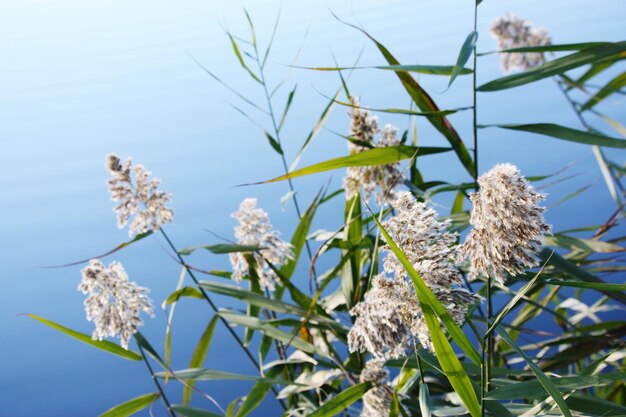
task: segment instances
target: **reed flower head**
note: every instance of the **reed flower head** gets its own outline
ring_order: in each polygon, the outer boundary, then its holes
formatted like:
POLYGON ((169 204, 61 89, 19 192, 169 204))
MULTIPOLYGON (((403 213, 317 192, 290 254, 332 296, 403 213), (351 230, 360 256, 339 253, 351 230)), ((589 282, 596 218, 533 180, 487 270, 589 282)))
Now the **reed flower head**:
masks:
POLYGON ((98 259, 92 259, 87 267, 81 270, 82 279, 78 289, 84 294, 88 295, 84 303, 87 319, 96 325, 92 335, 93 340, 101 340, 106 337, 119 337, 122 347, 128 350, 128 343, 130 338, 143 323, 139 315, 143 311, 153 317, 153 304, 148 296, 149 290, 128 280, 128 276, 119 262, 112 262, 107 269, 98 259))
POLYGON ((474 278, 482 274, 494 278, 502 284, 505 280, 507 273, 513 276, 521 273, 527 268, 538 266, 536 256, 542 247, 541 242, 544 235, 550 231, 550 226, 545 223, 543 216, 544 208, 537 204, 546 197, 536 192, 515 166, 507 163, 497 165, 478 178, 479 192, 470 194, 473 205, 470 222, 474 226, 459 251, 459 260, 470 258, 469 277, 474 278))
POLYGON ((151 177, 151 173, 141 165, 133 165, 130 158, 122 163, 119 157, 114 154, 109 154, 106 159, 106 167, 113 177, 108 180, 109 189, 113 201, 118 203, 114 208, 118 221, 118 227, 122 228, 129 224, 129 236, 144 233, 150 230, 156 231, 165 224, 173 221, 174 213, 170 208, 166 207, 170 200, 171 195, 159 190, 160 180, 151 177), (134 220, 129 220, 134 214, 134 220))
MULTIPOLYGON (((508 14, 495 20, 491 28, 491 34, 497 41, 499 51, 500 50, 516 48, 540 46, 551 45, 551 40, 546 30, 532 27, 531 23, 525 20, 518 18, 512 14, 508 14)), ((509 72, 517 70, 524 70, 541 65, 545 62, 544 54, 539 52, 523 52, 519 53, 500 53, 501 63, 502 67, 505 72, 509 72)))
MULTIPOLYGON (((397 214, 382 224, 398 246, 405 254, 415 269, 431 289, 440 288, 447 289, 461 281, 461 275, 455 266, 457 234, 448 231, 450 220, 438 221, 436 211, 427 207, 424 203, 416 201, 415 197, 410 192, 403 192, 391 204, 397 214)), ((403 279, 408 278, 408 274, 398 259, 387 245, 382 248, 388 252, 383 264, 383 269, 386 274, 403 279)))
POLYGON ((362 372, 360 376, 360 382, 372 382, 375 386, 362 396, 363 407, 359 417, 388 417, 391 406, 393 388, 388 384, 389 373, 384 367, 384 360, 375 359, 367 361, 366 367, 362 372))
POLYGON ((418 300, 413 290, 405 280, 395 280, 379 275, 374 280, 370 289, 365 295, 364 299, 351 309, 350 314, 357 317, 348 335, 349 352, 370 352, 374 358, 386 359, 402 357, 410 342, 409 337, 416 313, 420 310, 418 300))
MULTIPOLYGON (((356 305, 350 313, 357 317, 348 335, 348 339, 350 351, 368 351, 376 358, 388 359, 402 356, 406 348, 417 339, 427 349, 433 350, 432 343, 412 281, 403 266, 393 252, 386 246, 388 253, 383 262, 383 272, 375 278, 371 288, 366 294, 363 301, 356 305)), ((461 276, 454 263, 457 255, 456 234, 448 231, 449 221, 437 221, 436 212, 415 199, 410 193, 403 193, 391 203, 397 214, 384 223, 385 228, 437 298, 447 309, 455 322, 462 325, 469 306, 482 298, 456 286, 460 281, 461 276)))
MULTIPOLYGON (((350 199, 362 192, 366 201, 374 194, 377 203, 382 205, 395 197, 394 190, 403 180, 403 176, 399 169, 399 163, 392 164, 352 167, 348 167, 344 183, 346 198, 350 199), (378 186, 379 191, 375 192, 378 186)), ((351 119, 350 137, 357 142, 349 142, 349 148, 350 154, 356 154, 372 148, 380 148, 400 145, 400 141, 397 137, 397 128, 391 125, 385 125, 381 132, 378 126, 378 117, 370 115, 369 111, 358 107, 360 102, 355 98, 350 98, 354 106, 350 113, 351 119)))
MULTIPOLYGON (((241 202, 239 210, 230 215, 239 221, 239 225, 235 229, 235 236, 239 245, 260 247, 260 249, 249 255, 254 259, 256 272, 261 286, 273 290, 276 277, 275 272, 269 267, 268 262, 277 267, 293 257, 293 250, 292 245, 280 239, 280 233, 272 228, 268 214, 262 209, 256 207, 257 200, 253 198, 247 198, 241 202)), ((240 282, 249 271, 249 264, 244 252, 232 252, 229 257, 233 270, 232 275, 233 281, 240 282)))

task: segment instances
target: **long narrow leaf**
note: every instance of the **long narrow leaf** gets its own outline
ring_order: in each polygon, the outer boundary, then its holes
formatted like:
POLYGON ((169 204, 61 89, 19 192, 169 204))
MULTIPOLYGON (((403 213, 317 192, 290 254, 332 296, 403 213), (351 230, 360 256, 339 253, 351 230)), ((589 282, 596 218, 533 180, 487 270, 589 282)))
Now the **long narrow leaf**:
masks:
POLYGON ((336 415, 343 411, 352 404, 360 399, 371 387, 371 383, 365 382, 351 387, 341 392, 312 413, 309 417, 331 417, 336 415))
POLYGON ((88 335, 76 331, 44 318, 33 314, 25 314, 29 317, 78 340, 82 342, 102 350, 122 357, 131 360, 142 360, 142 356, 138 353, 131 350, 127 350, 112 342, 108 341, 102 341, 94 340, 88 335))
POLYGON ((141 396, 135 398, 124 403, 118 405, 108 410, 100 415, 99 417, 125 417, 130 416, 152 404, 152 403, 161 396, 157 393, 152 393, 141 396))
POLYGON ((549 123, 537 123, 535 124, 511 124, 489 125, 484 125, 479 127, 497 127, 505 129, 529 132, 553 137, 573 142, 601 146, 622 149, 626 149, 626 140, 611 137, 595 133, 578 130, 555 124, 549 123))
POLYGON ((548 62, 538 67, 523 72, 502 77, 482 85, 477 88, 478 91, 486 92, 502 90, 522 85, 553 76, 581 66, 599 61, 610 56, 626 52, 626 41, 621 42, 602 44, 583 49, 575 53, 548 62))
POLYGON ((332 159, 300 169, 272 179, 254 184, 261 184, 281 181, 302 176, 314 174, 347 167, 390 164, 414 157, 446 152, 451 148, 435 147, 392 146, 366 150, 362 152, 347 156, 332 159))
POLYGON ((474 47, 478 38, 478 32, 474 31, 468 35, 463 44, 459 52, 458 58, 456 63, 451 74, 450 80, 448 85, 448 89, 460 73, 467 61, 470 57, 472 53, 474 47))
MULTIPOLYGON (((213 335, 218 316, 214 315, 212 319, 210 320, 195 349, 189 364, 189 368, 197 368, 201 367, 206 357, 213 335)), ((191 401, 193 390, 193 386, 195 385, 195 381, 189 381, 187 386, 184 386, 183 391, 183 404, 188 405, 191 401)))
POLYGON ((501 326, 496 327, 497 332, 508 345, 512 348, 524 359, 535 374, 543 387, 556 403, 559 408, 565 417, 572 417, 571 413, 564 399, 561 394, 551 381, 539 367, 535 364, 534 360, 527 355, 513 340, 501 326))

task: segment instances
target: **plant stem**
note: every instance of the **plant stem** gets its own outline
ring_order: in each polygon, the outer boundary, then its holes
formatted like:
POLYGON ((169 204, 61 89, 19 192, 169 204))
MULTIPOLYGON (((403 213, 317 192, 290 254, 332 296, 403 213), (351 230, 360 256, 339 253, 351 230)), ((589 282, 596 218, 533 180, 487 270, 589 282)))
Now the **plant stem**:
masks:
POLYGON ((154 372, 149 362, 141 345, 138 345, 141 354, 144 362, 148 369, 152 379, 158 390, 161 398, 165 406, 170 417, 176 417, 176 415, 172 409, 171 410, 171 405, 166 396, 158 380, 154 374, 154 372))
MULTIPOLYGON (((200 285, 192 270, 187 266, 182 257, 164 230, 161 228, 160 230, 167 243, 174 252, 179 261, 184 267, 191 278, 201 293, 212 309, 218 316, 221 321, 240 347, 241 347, 246 355, 250 360, 258 371, 260 372, 260 366, 258 362, 244 344, 240 337, 238 336, 229 324, 222 316, 219 316, 219 310, 205 290, 200 285)), ((282 407, 282 408, 286 410, 286 405, 282 400, 278 400, 282 407)), ((272 391, 276 397, 278 393, 272 385, 272 391)))
MULTIPOLYGON (((280 155, 285 174, 289 174, 289 170, 284 153, 282 149, 282 143, 280 137, 280 130, 278 127, 270 95, 268 89, 264 71, 264 67, 260 59, 256 43, 253 43, 257 63, 258 63, 260 77, 263 88, 274 133, 275 138, 281 149, 280 155)), ((302 214, 296 194, 292 179, 287 179, 298 218, 298 219, 302 219, 302 214)), ((305 240, 305 246, 310 262, 313 258, 312 251, 308 240, 305 240)), ((314 284, 316 291, 318 288, 317 276, 314 264, 311 268, 314 279, 314 284)))
MULTIPOLYGON (((477 43, 474 43, 473 52, 473 56, 472 95, 473 103, 472 107, 473 117, 474 172, 474 187, 477 192, 479 190, 478 177, 479 167, 478 142, 477 99, 477 43)), ((487 337, 486 343, 483 343, 482 353, 481 376, 482 395, 481 400, 481 412, 482 416, 486 416, 485 401, 489 388, 490 374, 490 368, 492 363, 493 349, 493 337, 491 332, 487 337)), ((492 280, 489 276, 486 283, 487 312, 486 323, 488 329, 491 325, 493 314, 492 291, 492 280)), ((474 10, 473 29, 477 34, 478 7, 479 0, 474 0, 474 10)))

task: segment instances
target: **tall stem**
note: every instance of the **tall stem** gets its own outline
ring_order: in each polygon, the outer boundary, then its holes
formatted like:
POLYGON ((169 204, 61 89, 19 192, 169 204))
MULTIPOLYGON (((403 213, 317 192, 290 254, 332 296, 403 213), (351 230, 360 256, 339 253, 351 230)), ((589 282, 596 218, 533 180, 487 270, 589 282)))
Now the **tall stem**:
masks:
MULTIPOLYGON (((282 150, 282 143, 280 137, 280 130, 277 123, 270 95, 268 89, 264 71, 264 67, 260 59, 256 43, 253 43, 254 48, 257 64, 258 62, 259 73, 272 124, 273 132, 277 142, 282 150)), ((288 178, 288 183, 292 196, 298 219, 302 219, 302 214, 296 194, 292 179, 288 178)), ((280 155, 285 174, 289 174, 289 170, 284 153, 285 152, 281 152, 280 155)), ((312 261, 313 257, 312 251, 308 240, 305 240, 305 246, 309 260, 312 261)), ((318 288, 316 268, 313 264, 311 268, 314 279, 314 284, 316 291, 318 288)))
MULTIPOLYGON (((479 165, 478 142, 478 127, 477 88, 477 44, 475 43, 473 49, 473 73, 472 77, 473 83, 472 95, 473 103, 472 107, 473 117, 473 130, 474 162, 474 187, 477 192, 479 189, 478 179, 479 165)), ((482 356, 482 361, 481 384, 482 388, 481 411, 482 416, 486 416, 485 401, 489 388, 490 374, 490 368, 492 363, 493 351, 493 337, 491 333, 487 337, 486 343, 483 343, 482 356)), ((486 283, 487 312, 486 323, 486 328, 490 327, 493 315, 492 291, 492 280, 489 276, 486 283)), ((477 33, 478 7, 479 0, 474 0, 474 13, 473 30, 477 33)))
MULTIPOLYGON (((200 285, 192 270, 187 266, 182 257, 164 230, 160 229, 163 236, 170 247, 174 252, 179 261, 183 266, 196 286, 215 313, 218 313, 218 309, 208 294, 200 285)), ((238 335, 235 332, 226 320, 218 314, 220 320, 253 364, 260 373, 260 366, 258 362, 254 357, 238 335)), ((282 407, 282 408, 286 410, 286 405, 282 400, 278 400, 282 407)), ((277 397, 278 393, 272 385, 272 391, 277 397)))
POLYGON ((171 405, 166 396, 159 382, 154 373, 153 369, 150 364, 141 345, 138 346, 144 362, 148 369, 152 379, 158 390, 161 398, 163 402, 170 417, 176 417, 176 415, 172 409, 171 405))

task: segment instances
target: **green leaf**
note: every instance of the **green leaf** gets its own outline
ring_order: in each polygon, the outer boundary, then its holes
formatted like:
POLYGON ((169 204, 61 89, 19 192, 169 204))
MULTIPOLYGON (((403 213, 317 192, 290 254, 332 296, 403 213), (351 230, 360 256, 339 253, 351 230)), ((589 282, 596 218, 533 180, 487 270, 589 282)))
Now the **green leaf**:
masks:
MULTIPOLYGON (((557 269, 580 281, 588 283, 593 283, 606 284, 604 281, 592 274, 577 266, 571 262, 557 254, 545 249, 539 254, 542 260, 557 269)), ((606 295, 623 304, 626 304, 626 295, 621 292, 607 291, 600 289, 598 289, 606 295)))
MULTIPOLYGON (((250 375, 244 375, 216 370, 212 370, 201 368, 190 368, 192 369, 187 369, 175 371, 174 374, 178 379, 185 380, 200 380, 204 381, 209 380, 245 381, 254 381, 263 380, 269 382, 283 385, 289 383, 284 381, 250 375)), ((155 376, 162 379, 166 377, 167 372, 156 372, 155 376)))
POLYGON ((362 398, 362 396, 371 388, 371 383, 365 382, 350 387, 340 393, 313 412, 309 417, 331 417, 337 415, 355 402, 362 398))
POLYGON ((290 279, 294 272, 303 247, 306 243, 306 239, 312 222, 323 194, 320 191, 315 197, 301 218, 290 242, 293 248, 293 258, 288 260, 281 266, 280 271, 282 276, 287 279, 290 279))
MULTIPOLYGON (((244 401, 237 412, 236 417, 246 417, 253 411, 254 411, 263 400, 271 388, 273 383, 266 381, 258 380, 246 396, 244 401)), ((265 373, 266 377, 274 379, 280 372, 282 368, 272 368, 265 373)))
POLYGON ((422 417, 431 417, 431 403, 429 391, 427 383, 419 383, 419 404, 422 417))
MULTIPOLYGON (((626 376, 626 372, 612 372, 607 374, 595 375, 588 375, 566 376, 558 378, 549 378, 553 385, 561 392, 567 392, 573 390, 580 390, 595 386, 600 386, 612 383, 618 380, 623 380, 626 376)), ((546 394, 544 389, 539 380, 530 380, 526 381, 512 383, 489 392, 488 398, 495 400, 517 399, 522 398, 526 399, 537 398, 541 398, 546 394)))
MULTIPOLYGON (((189 364, 189 368, 198 368, 202 366, 206 357, 213 335, 218 316, 214 315, 212 319, 210 320, 195 349, 189 364)), ((191 400, 193 392, 193 386, 195 385, 195 381, 189 381, 187 386, 184 386, 183 391, 183 404, 188 405, 191 400)))
MULTIPOLYGON (((207 281, 200 281, 199 286, 213 293, 224 295, 241 300, 249 304, 261 307, 275 312, 292 314, 302 318, 306 313, 306 311, 297 306, 273 299, 269 299, 263 295, 234 286, 226 284, 218 283, 207 281)), ((331 322, 332 320, 323 317, 315 316, 316 320, 331 322)))
POLYGON ((512 348, 524 359, 535 374, 543 387, 556 403, 559 408, 565 417, 572 417, 571 413, 566 403, 561 394, 552 382, 539 367, 535 364, 534 360, 527 355, 512 339, 504 329, 500 325, 496 329, 497 332, 508 345, 512 348))
MULTIPOLYGON (((288 95, 287 101, 281 117, 277 127, 277 131, 281 129, 284 123, 289 110, 295 94, 297 88, 297 84, 290 92, 288 95)), ((282 148, 281 151, 282 153, 282 148)))
POLYGON ((161 396, 157 393, 152 393, 141 396, 135 398, 124 403, 118 405, 110 409, 99 416, 100 417, 125 417, 130 416, 152 404, 156 399, 161 396))
POLYGON ((277 140, 272 137, 267 131, 264 131, 265 135, 273 149, 278 153, 281 155, 283 155, 284 154, 280 144, 279 144, 277 140))
POLYGON ((468 35, 463 44, 459 52, 458 58, 456 63, 451 74, 450 80, 448 85, 448 89, 460 73, 466 63, 470 57, 475 46, 478 38, 478 32, 474 31, 468 35))
POLYGON ((480 56, 498 53, 511 52, 517 52, 521 53, 528 52, 546 52, 569 51, 577 51, 579 50, 597 46, 606 46, 612 44, 608 42, 586 42, 584 43, 556 44, 524 47, 504 49, 502 50, 485 53, 477 54, 480 56))
POLYGON ((593 239, 586 239, 569 236, 557 233, 551 236, 544 237, 544 245, 561 247, 572 250, 578 250, 586 252, 607 253, 626 252, 626 248, 612 243, 593 239))
POLYGON ((203 299, 203 295, 200 291, 193 287, 184 287, 175 291, 169 295, 163 303, 164 306, 175 303, 182 297, 190 297, 199 299, 203 299))
POLYGON ((268 336, 286 343, 290 343, 294 348, 302 350, 308 353, 316 353, 320 354, 314 346, 298 337, 297 335, 293 335, 279 329, 270 323, 265 322, 257 318, 247 316, 228 311, 220 311, 218 314, 225 319, 233 323, 241 325, 245 327, 260 331, 264 334, 268 336))
POLYGON ((254 245, 225 244, 215 244, 213 245, 205 245, 195 246, 183 249, 179 251, 179 255, 188 255, 199 249, 204 249, 209 251, 215 254, 226 254, 236 252, 250 252, 259 251, 263 249, 262 247, 254 245))
POLYGON ((199 409, 181 405, 173 405, 172 410, 183 416, 188 417, 222 417, 222 415, 207 411, 199 409))
POLYGON ((300 169, 278 177, 265 181, 256 184, 276 182, 298 177, 347 167, 392 164, 412 157, 447 152, 451 148, 433 147, 393 146, 387 147, 371 149, 351 155, 332 159, 300 169))
POLYGON ((25 314, 28 316, 50 327, 85 343, 102 350, 122 357, 131 360, 142 360, 142 356, 138 353, 131 350, 127 350, 112 342, 108 341, 102 341, 94 340, 88 335, 78 332, 54 322, 33 314, 25 314))
POLYGON ((465 335, 429 288, 397 245, 378 220, 374 218, 382 234, 393 252, 400 261, 411 278, 413 282, 435 351, 437 357, 447 378, 473 417, 479 417, 481 413, 477 397, 470 380, 459 359, 441 329, 437 316, 439 316, 449 332, 452 338, 468 355, 476 364, 480 363, 480 357, 465 335))
POLYGON ((623 149, 626 149, 626 140, 611 137, 599 134, 574 129, 551 123, 538 123, 534 124, 511 124, 489 125, 483 125, 478 127, 496 127, 513 130, 523 131, 545 135, 573 142, 600 146, 623 149))
POLYGON ((586 102, 580 109, 582 111, 588 110, 597 104, 605 98, 616 92, 626 85, 626 72, 623 72, 617 76, 606 84, 605 86, 595 93, 593 97, 586 102))
MULTIPOLYGON (((386 70, 398 72, 412 72, 424 74, 446 76, 452 75, 456 68, 456 66, 426 65, 401 65, 376 66, 364 66, 342 67, 337 66, 333 67, 297 67, 297 68, 320 71, 338 71, 349 70, 372 69, 386 70)), ((461 68, 459 71, 459 75, 464 75, 471 74, 473 71, 467 68, 461 68)))
POLYGON ((542 281, 547 284, 561 286, 574 287, 579 288, 592 289, 604 291, 611 291, 622 292, 626 291, 626 284, 599 283, 593 282, 584 282, 568 281, 564 281, 553 279, 548 280, 542 281))
POLYGON ((502 90, 522 85, 553 76, 584 65, 596 62, 607 57, 621 53, 626 51, 626 42, 609 43, 588 47, 567 56, 550 61, 542 65, 523 72, 510 75, 491 81, 478 87, 477 91, 485 92, 502 90))
POLYGON ((605 416, 622 416, 626 415, 626 408, 622 405, 599 398, 586 395, 574 394, 567 399, 567 404, 574 410, 592 415, 605 416))
POLYGON ((243 57, 240 52, 239 48, 233 36, 229 33, 227 35, 229 36, 233 50, 240 64, 250 75, 254 80, 261 84, 263 84, 261 80, 247 65, 243 59, 243 57))
POLYGON ((114 248, 102 254, 95 256, 90 257, 90 258, 66 264, 62 265, 44 266, 42 268, 52 269, 55 268, 63 268, 77 265, 89 262, 92 259, 98 259, 103 258, 112 254, 124 248, 153 234, 153 231, 149 231, 137 235, 132 239, 126 242, 121 243, 114 248))

